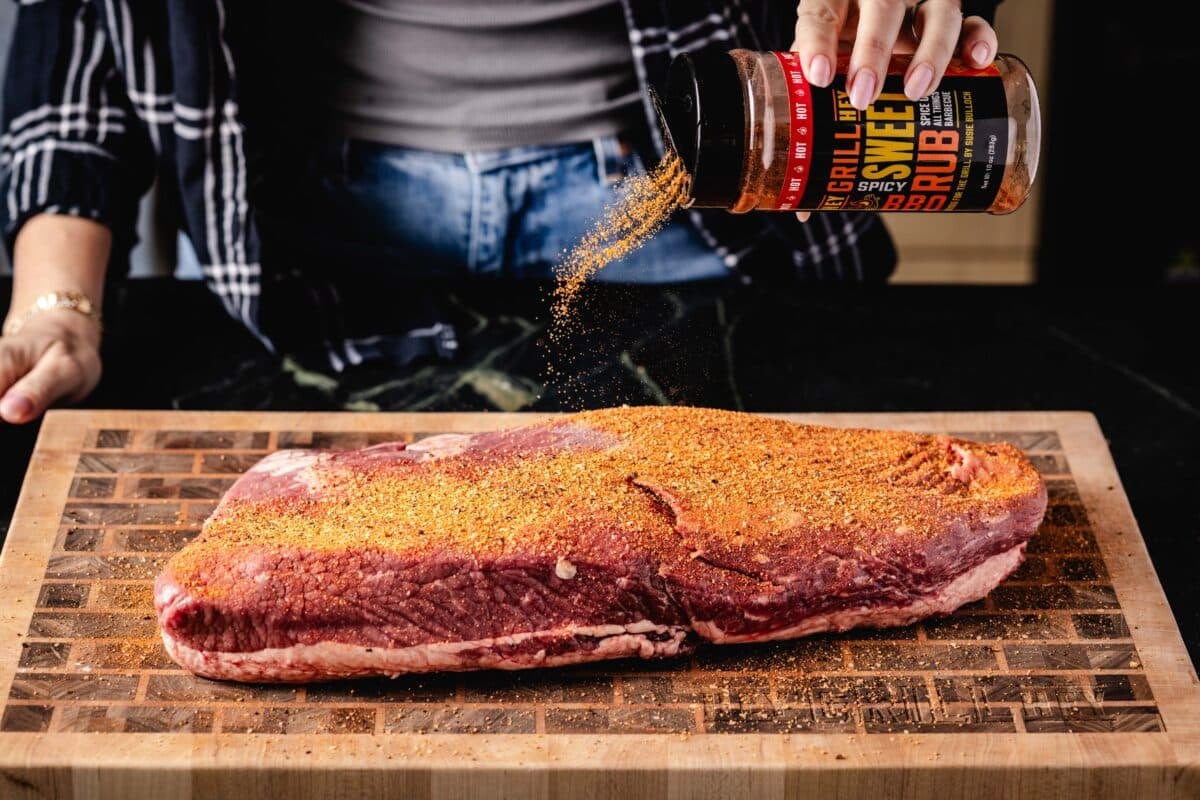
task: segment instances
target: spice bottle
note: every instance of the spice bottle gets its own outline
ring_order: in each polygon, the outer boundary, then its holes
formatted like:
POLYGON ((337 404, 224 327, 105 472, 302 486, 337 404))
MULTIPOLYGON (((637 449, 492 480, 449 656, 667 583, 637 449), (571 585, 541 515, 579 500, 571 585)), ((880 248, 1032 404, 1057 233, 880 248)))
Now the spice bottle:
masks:
POLYGON ((1000 215, 1017 209, 1029 195, 1037 169, 1041 129, 1036 87, 1028 68, 1016 57, 1002 53, 985 69, 973 69, 953 61, 934 93, 913 103, 904 95, 902 82, 911 57, 893 56, 880 97, 863 112, 851 106, 846 90, 846 56, 842 56, 830 87, 815 87, 806 80, 796 53, 735 51, 679 55, 671 64, 662 103, 662 122, 690 177, 689 207, 725 208, 735 213, 763 210, 985 211, 1000 215))

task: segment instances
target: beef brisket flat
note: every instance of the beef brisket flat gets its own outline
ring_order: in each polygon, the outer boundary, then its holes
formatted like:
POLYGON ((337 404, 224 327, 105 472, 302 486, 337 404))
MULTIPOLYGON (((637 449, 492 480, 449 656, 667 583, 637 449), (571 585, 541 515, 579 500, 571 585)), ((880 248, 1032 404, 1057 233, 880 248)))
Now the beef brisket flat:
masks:
POLYGON ((266 457, 231 487, 197 538, 170 561, 156 582, 155 601, 165 647, 177 662, 199 675, 233 680, 294 682, 377 674, 550 666, 629 656, 673 656, 704 640, 717 643, 763 641, 852 628, 904 625, 981 598, 1017 568, 1046 508, 1045 484, 1027 459, 1014 447, 902 432, 824 428, 731 412, 682 408, 622 408, 583 413, 504 432, 439 436, 410 445, 392 444, 345 452, 281 451, 266 457))

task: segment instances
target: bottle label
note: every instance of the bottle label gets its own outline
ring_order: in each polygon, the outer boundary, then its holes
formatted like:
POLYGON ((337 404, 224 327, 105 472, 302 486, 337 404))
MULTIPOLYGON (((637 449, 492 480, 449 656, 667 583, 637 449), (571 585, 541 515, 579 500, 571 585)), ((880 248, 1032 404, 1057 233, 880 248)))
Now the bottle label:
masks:
POLYGON ((993 65, 978 71, 953 63, 933 94, 913 103, 903 93, 903 77, 909 57, 894 57, 879 98, 864 112, 850 105, 846 89, 846 56, 841 57, 835 79, 827 89, 809 85, 795 53, 775 53, 782 66, 791 101, 789 147, 785 174, 775 206, 777 210, 981 211, 989 208, 996 198, 1003 176, 1009 137, 1007 100, 999 70, 993 65))
POLYGON ((790 52, 775 52, 782 66, 790 97, 790 131, 786 170, 775 206, 776 210, 794 210, 801 207, 810 174, 813 137, 812 118, 813 108, 811 88, 804 76, 798 54, 790 52))

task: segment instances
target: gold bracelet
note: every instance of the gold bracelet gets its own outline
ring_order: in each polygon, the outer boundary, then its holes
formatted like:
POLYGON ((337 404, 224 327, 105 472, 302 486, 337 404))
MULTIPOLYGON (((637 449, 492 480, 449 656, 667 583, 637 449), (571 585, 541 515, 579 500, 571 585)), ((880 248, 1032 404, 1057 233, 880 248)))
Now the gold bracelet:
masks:
POLYGON ((50 310, 59 309, 69 310, 81 314, 101 326, 101 316, 100 311, 92 301, 84 294, 72 291, 55 291, 39 296, 31 307, 19 315, 13 318, 4 326, 2 334, 6 336, 16 335, 28 320, 39 313, 50 310))

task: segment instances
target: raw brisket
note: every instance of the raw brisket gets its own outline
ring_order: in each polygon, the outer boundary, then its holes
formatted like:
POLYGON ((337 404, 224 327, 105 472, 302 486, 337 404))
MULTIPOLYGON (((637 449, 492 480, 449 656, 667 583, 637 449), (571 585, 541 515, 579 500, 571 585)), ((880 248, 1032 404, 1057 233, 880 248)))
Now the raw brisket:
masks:
POLYGON ((497 433, 439 436, 410 445, 388 444, 357 451, 280 451, 263 459, 231 487, 197 539, 172 559, 156 582, 155 601, 165 646, 175 661, 201 676, 246 681, 296 681, 429 671, 554 666, 609 658, 675 656, 703 640, 718 643, 760 641, 868 626, 904 625, 981 598, 1018 567, 1046 508, 1045 485, 1028 460, 1014 447, 902 432, 824 428, 731 412, 682 408, 623 408, 584 413, 497 433))

